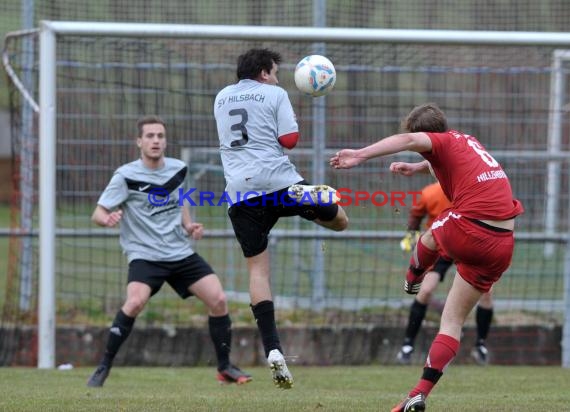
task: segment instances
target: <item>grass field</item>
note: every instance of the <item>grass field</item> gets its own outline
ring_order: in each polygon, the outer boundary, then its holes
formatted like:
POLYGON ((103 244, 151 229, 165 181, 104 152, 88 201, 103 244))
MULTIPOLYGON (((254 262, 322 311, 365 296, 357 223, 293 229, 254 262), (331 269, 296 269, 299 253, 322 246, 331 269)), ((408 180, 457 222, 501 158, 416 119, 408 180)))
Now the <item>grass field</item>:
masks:
MULTIPOLYGON (((85 383, 92 369, 80 368, 67 371, 12 368, 0 368, 0 410, 5 411, 248 411, 351 411, 389 411, 415 383, 421 371, 419 367, 389 367, 368 366, 364 367, 293 367, 295 386, 290 392, 273 388, 268 369, 259 367, 247 370, 255 377, 252 383, 242 386, 221 386, 215 381, 213 368, 114 368, 104 388, 86 388, 85 383)), ((428 411, 570 411, 570 371, 556 367, 503 367, 451 366, 428 400, 428 411)))

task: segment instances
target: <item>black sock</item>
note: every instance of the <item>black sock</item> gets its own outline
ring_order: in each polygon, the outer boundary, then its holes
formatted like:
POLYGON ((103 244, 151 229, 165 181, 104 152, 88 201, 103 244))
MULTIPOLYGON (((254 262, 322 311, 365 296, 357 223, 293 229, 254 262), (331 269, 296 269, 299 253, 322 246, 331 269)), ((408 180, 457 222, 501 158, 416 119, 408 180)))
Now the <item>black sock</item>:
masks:
POLYGON ((437 384, 443 373, 443 372, 433 368, 427 366, 423 368, 423 371, 421 379, 423 379, 433 383, 434 385, 437 384))
POLYGON ((128 337, 132 329, 135 319, 134 317, 129 317, 121 310, 119 310, 109 331, 105 354, 101 363, 110 368, 114 359, 121 346, 128 337))
POLYGON ((406 330, 405 334, 404 345, 408 345, 413 346, 416 337, 421 327, 423 321, 425 317, 428 305, 420 303, 415 298, 410 309, 408 324, 406 330))
POLYGON ((231 321, 230 316, 227 314, 219 317, 214 317, 210 316, 208 320, 209 330, 211 339, 214 345, 218 364, 218 370, 220 371, 227 368, 230 364, 229 356, 230 356, 232 336, 231 321))
POLYGON ((253 314, 257 324, 262 340, 266 357, 268 356, 270 351, 277 348, 283 354, 276 326, 275 317, 274 305, 272 301, 263 301, 251 306, 253 314))
POLYGON ((487 309, 477 305, 476 313, 477 335, 477 341, 476 345, 483 345, 488 335, 490 328, 492 320, 493 314, 493 308, 487 309))

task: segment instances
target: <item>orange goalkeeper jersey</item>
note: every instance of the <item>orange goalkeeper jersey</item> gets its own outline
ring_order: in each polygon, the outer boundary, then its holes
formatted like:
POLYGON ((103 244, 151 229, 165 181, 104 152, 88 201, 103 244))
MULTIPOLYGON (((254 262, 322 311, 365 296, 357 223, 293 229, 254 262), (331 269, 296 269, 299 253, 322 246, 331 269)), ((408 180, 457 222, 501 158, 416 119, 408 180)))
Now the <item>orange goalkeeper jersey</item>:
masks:
POLYGON ((437 182, 423 187, 419 201, 413 205, 410 211, 410 222, 416 221, 418 228, 410 228, 415 230, 419 230, 419 223, 424 217, 428 217, 425 227, 430 228, 432 223, 439 214, 446 209, 451 207, 452 205, 445 195, 439 183, 437 182))

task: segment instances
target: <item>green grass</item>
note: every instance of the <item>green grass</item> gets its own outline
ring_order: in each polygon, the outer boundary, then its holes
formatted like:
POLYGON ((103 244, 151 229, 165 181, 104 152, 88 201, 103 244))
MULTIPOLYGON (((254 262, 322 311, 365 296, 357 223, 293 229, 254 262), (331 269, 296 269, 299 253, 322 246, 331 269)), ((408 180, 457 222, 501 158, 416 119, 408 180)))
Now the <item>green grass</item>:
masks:
MULTIPOLYGON (((259 367, 247 369, 255 377, 252 383, 242 386, 221 386, 214 381, 214 368, 115 368, 104 388, 86 388, 85 383, 92 369, 79 368, 68 371, 9 368, 0 368, 0 411, 230 411, 234 412, 271 411, 387 411, 399 401, 416 382, 421 372, 421 367, 384 367, 374 366, 352 367, 294 367, 295 387, 287 392, 273 387, 268 369, 259 367)), ((570 371, 557 367, 503 367, 451 366, 428 400, 428 411, 532 411, 569 410, 570 392, 567 385, 570 378, 570 371)))

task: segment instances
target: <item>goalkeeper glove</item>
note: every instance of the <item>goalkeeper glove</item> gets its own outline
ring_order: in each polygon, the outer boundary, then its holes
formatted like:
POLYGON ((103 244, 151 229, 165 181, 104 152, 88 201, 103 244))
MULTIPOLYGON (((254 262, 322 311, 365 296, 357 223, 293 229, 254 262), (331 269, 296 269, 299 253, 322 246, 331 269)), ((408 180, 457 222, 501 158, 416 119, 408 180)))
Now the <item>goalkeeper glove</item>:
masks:
POLYGON ((411 252, 412 250, 415 246, 420 237, 420 233, 419 231, 415 231, 409 230, 406 234, 402 239, 400 242, 400 245, 401 249, 405 252, 411 252))

